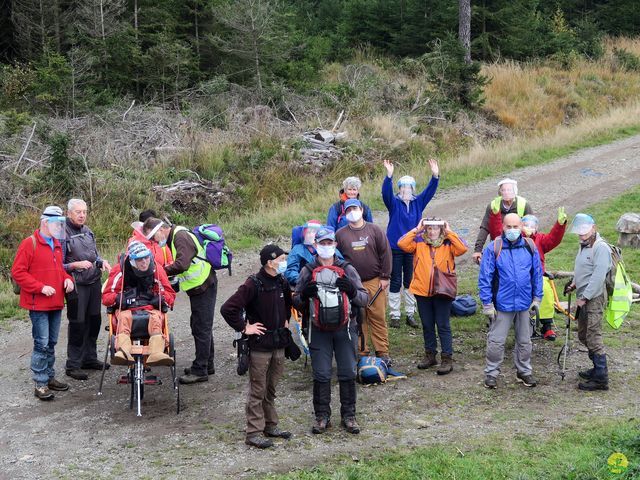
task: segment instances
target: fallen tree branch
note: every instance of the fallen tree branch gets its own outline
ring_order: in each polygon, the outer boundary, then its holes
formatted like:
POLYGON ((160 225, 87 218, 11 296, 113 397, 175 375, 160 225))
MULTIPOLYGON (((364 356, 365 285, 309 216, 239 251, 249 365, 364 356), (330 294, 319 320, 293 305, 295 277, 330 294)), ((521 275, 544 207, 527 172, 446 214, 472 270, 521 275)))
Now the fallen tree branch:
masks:
POLYGON ((34 134, 36 128, 37 122, 34 122, 31 132, 29 136, 22 152, 14 168, 14 173, 17 173, 18 167, 20 164, 30 144, 34 134))
POLYGON ((125 120, 126 116, 131 110, 134 107, 135 103, 135 99, 134 99, 129 107, 124 113, 122 119, 123 123, 125 120))

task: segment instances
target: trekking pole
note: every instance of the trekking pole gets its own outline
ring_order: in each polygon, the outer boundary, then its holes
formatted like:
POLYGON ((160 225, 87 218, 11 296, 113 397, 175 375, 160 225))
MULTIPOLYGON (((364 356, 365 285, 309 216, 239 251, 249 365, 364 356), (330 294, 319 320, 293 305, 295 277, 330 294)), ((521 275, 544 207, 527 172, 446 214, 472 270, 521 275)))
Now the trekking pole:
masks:
POLYGON ((97 394, 99 396, 103 395, 102 394, 103 383, 104 381, 106 369, 106 364, 110 348, 111 340, 109 333, 107 336, 107 344, 105 352, 104 360, 101 375, 101 377, 97 394))
POLYGON ((371 307, 378 297, 382 291, 382 287, 380 285, 372 298, 367 305, 367 307, 371 307))
POLYGON ((571 291, 568 294, 568 302, 567 309, 566 322, 565 343, 561 351, 558 356, 558 362, 559 364, 560 355, 563 355, 563 359, 562 364, 560 375, 561 375, 561 380, 565 380, 566 370, 566 361, 568 353, 569 345, 569 341, 571 318, 570 310, 571 308, 571 291))

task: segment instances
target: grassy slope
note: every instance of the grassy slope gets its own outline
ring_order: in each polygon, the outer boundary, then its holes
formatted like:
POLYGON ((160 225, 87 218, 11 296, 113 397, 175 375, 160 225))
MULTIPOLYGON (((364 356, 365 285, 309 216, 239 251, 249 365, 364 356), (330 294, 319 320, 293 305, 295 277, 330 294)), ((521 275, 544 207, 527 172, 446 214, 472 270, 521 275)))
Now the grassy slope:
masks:
MULTIPOLYGON (((495 436, 478 442, 462 456, 453 445, 431 447, 381 455, 362 455, 363 462, 355 465, 348 459, 342 459, 340 465, 322 466, 317 469, 292 473, 279 478, 314 479, 466 479, 579 479, 640 478, 640 425, 637 419, 604 420, 575 418, 574 427, 565 429, 559 436, 549 439, 533 437, 521 437, 513 441, 495 436), (610 475, 607 466, 607 456, 617 451, 624 452, 633 467, 623 475, 610 475)), ((612 243, 616 242, 615 223, 621 214, 635 210, 640 202, 640 186, 620 196, 595 205, 586 211, 601 223, 598 228, 603 236, 612 243)), ((480 313, 470 317, 453 318, 454 348, 463 352, 467 360, 483 362, 485 339, 478 327, 486 322, 480 313)), ((637 348, 638 341, 637 328, 640 324, 640 312, 636 305, 619 331, 613 331, 604 321, 605 343, 611 347, 626 348, 637 348)), ((572 270, 577 246, 577 237, 568 233, 561 244, 545 258, 549 270, 572 270)), ((422 350, 422 335, 407 335, 407 329, 390 330, 390 341, 397 356, 404 357, 416 355, 422 350)), ((635 249, 625 248, 622 255, 632 280, 640 279, 640 256, 635 249)), ((476 294, 477 268, 465 270, 459 282, 459 291, 476 294)), ((556 325, 564 325, 562 317, 556 313, 556 325)), ((564 282, 558 282, 561 291, 564 282)))

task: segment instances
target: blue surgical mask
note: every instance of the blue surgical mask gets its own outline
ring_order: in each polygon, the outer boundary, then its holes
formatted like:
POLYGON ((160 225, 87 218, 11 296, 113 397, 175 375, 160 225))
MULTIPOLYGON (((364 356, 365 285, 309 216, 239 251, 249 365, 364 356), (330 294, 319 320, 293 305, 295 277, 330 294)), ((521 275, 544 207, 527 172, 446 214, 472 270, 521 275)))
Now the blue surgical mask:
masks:
POLYGON ((521 233, 520 229, 507 229, 505 233, 505 237, 506 236, 508 240, 512 242, 517 240, 520 237, 521 233))
POLYGON ((284 274, 287 269, 287 262, 286 260, 279 263, 278 262, 277 273, 280 274, 284 274))
POLYGON ((165 246, 167 242, 167 241, 168 240, 164 239, 160 241, 159 240, 158 244, 161 248, 165 246))

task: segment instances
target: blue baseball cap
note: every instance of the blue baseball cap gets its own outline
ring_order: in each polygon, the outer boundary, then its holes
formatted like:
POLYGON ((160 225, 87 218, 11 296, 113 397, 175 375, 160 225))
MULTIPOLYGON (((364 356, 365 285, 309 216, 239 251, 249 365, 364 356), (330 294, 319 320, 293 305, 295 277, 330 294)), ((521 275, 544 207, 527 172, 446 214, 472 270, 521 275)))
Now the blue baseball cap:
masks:
POLYGON ((349 199, 345 201, 344 205, 344 209, 345 211, 349 209, 351 207, 358 207, 362 209, 362 204, 359 200, 354 198, 355 199, 349 199))
POLYGON ((329 239, 333 241, 335 241, 335 231, 332 227, 328 226, 323 226, 317 231, 315 239, 317 243, 323 240, 329 239))

